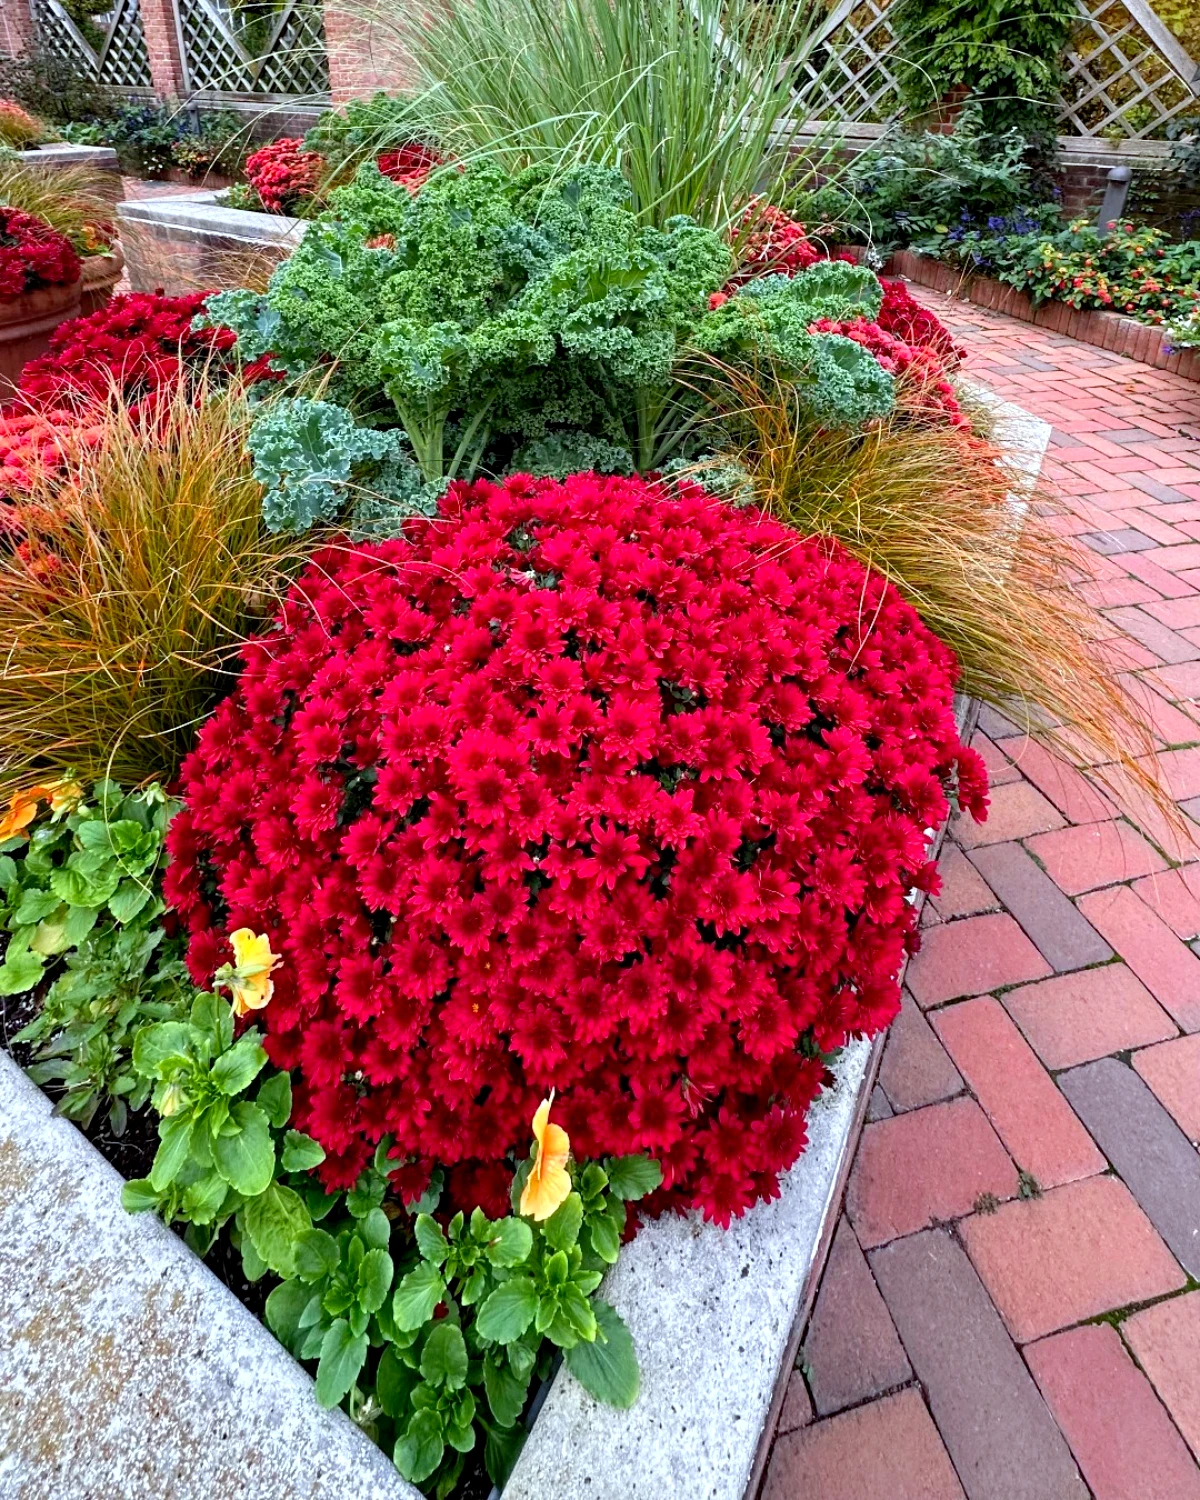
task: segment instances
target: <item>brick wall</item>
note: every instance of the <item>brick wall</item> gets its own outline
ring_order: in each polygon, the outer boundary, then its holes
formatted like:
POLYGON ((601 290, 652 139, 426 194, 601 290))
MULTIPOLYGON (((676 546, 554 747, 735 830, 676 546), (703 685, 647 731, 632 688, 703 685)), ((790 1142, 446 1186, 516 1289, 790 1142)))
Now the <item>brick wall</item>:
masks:
POLYGON ((33 47, 33 29, 28 0, 0 0, 0 53, 9 57, 19 57, 27 55, 33 47))
POLYGON ((392 93, 409 86, 416 80, 411 56, 406 51, 394 27, 387 22, 388 6, 380 4, 378 19, 360 4, 343 8, 338 0, 325 0, 325 28, 329 65, 332 101, 336 106, 354 98, 368 97, 380 89, 392 93))

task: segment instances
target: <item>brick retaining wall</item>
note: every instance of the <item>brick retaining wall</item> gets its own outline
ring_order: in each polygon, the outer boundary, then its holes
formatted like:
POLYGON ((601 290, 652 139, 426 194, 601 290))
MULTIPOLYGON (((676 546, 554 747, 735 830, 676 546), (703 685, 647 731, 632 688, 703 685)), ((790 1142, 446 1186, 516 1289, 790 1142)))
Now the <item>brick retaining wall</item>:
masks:
POLYGON ((1077 311, 1064 303, 1050 302, 1035 308, 1027 295, 992 278, 972 275, 911 250, 897 251, 890 263, 890 270, 912 281, 1015 318, 1128 357, 1139 362, 1175 373, 1187 379, 1200 381, 1200 348, 1169 354, 1163 331, 1120 314, 1101 311, 1077 311))

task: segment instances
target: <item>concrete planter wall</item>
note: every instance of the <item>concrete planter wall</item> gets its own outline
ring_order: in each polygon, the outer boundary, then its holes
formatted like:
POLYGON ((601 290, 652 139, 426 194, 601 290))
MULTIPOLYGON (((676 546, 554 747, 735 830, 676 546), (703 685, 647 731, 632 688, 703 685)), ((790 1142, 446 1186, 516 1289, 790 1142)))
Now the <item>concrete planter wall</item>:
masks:
POLYGON ((162 289, 171 294, 234 287, 263 280, 273 266, 293 252, 307 227, 306 221, 275 215, 231 209, 221 205, 216 191, 201 191, 162 199, 125 202, 118 206, 118 224, 131 287, 135 292, 162 289))
POLYGON ((1035 308, 1027 295, 992 278, 973 275, 911 250, 896 251, 891 261, 892 270, 912 281, 1053 331, 1125 356, 1136 361, 1181 375, 1185 379, 1200 381, 1200 348, 1172 353, 1161 330, 1124 315, 1102 311, 1077 311, 1064 303, 1050 302, 1035 308))
MULTIPOLYGON (((209 1500, 213 1495, 259 1500, 419 1500, 382 1454, 341 1415, 317 1408, 308 1376, 174 1235, 146 1216, 131 1218, 119 1206, 120 1177, 0 1053, 0 1494, 39 1500, 118 1495, 124 1500, 209 1500)), ((642 1396, 628 1413, 601 1407, 563 1367, 553 1380, 503 1500, 739 1500, 753 1496, 830 1240, 883 1041, 847 1045, 835 1069, 836 1085, 819 1099, 810 1114, 808 1150, 781 1182, 781 1195, 722 1231, 693 1217, 666 1217, 645 1227, 605 1279, 604 1294, 624 1316, 635 1339, 642 1373, 642 1396)), ((1023 477, 1037 475, 1050 425, 992 399, 997 441, 1010 456, 1017 508, 1023 477)), ((971 704, 958 701, 960 731, 971 731, 971 704)))

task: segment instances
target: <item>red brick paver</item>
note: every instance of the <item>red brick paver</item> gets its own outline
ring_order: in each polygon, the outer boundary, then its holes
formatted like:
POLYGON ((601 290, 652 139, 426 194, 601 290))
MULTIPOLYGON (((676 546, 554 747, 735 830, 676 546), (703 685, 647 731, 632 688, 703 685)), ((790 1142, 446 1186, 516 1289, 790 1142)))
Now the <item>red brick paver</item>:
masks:
POLYGON ((1067 766, 994 709, 983 711, 975 741, 993 776, 992 815, 984 826, 956 819, 940 859, 944 891, 927 904, 902 1018, 888 1040, 825 1283, 789 1389, 762 1500, 942 1500, 1200 1500, 1200 1293, 1184 1272, 1197 1205, 1178 1202, 1200 1134, 1200 387, 1089 345, 918 289, 968 349, 972 375, 1053 425, 1042 477, 1063 497, 1058 532, 1078 540, 1082 598, 1101 611, 1107 658, 1152 728, 1163 782, 1186 816, 1177 827, 1128 774, 1076 737, 1077 764, 1067 766))

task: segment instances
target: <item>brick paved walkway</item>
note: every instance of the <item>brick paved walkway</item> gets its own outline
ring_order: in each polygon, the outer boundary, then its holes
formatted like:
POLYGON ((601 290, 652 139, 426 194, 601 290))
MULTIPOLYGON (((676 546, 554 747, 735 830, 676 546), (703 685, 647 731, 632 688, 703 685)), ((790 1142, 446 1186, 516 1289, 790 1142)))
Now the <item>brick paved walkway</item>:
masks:
MULTIPOLYGON (((986 710, 975 742, 993 769, 992 815, 984 827, 956 825, 942 855, 943 895, 926 907, 923 949, 910 966, 903 1011, 889 1038, 842 1216, 763 1484, 763 1500, 1158 1500, 1200 1500, 1200 1022, 1200 852, 1130 788, 1118 802, 986 710)), ((970 348, 969 372, 1054 424, 1046 472, 1069 509, 1058 524, 1090 551, 1096 579, 1082 589, 1112 624, 1114 660, 1153 718, 1166 785, 1188 815, 1200 822, 1200 386, 933 293, 920 292, 970 348)))

